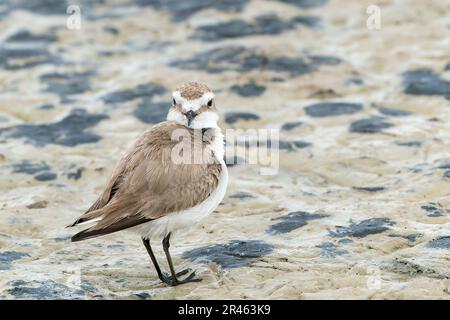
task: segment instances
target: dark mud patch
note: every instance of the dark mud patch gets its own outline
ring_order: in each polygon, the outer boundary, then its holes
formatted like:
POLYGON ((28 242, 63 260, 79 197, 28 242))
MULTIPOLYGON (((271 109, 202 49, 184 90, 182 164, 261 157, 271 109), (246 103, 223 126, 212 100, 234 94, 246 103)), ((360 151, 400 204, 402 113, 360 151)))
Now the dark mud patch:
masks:
POLYGON ((361 238, 365 237, 369 235, 381 233, 390 229, 389 227, 396 223, 387 218, 372 218, 370 219, 364 220, 358 223, 351 223, 348 227, 338 226, 336 227, 335 231, 330 231, 330 236, 335 237, 354 237, 361 238))
POLYGON ((156 10, 160 10, 165 11, 172 16, 172 20, 177 22, 186 20, 196 13, 206 9, 214 9, 219 11, 238 12, 242 11, 245 6, 248 2, 248 0, 227 0, 223 1, 211 0, 186 0, 182 1, 174 0, 136 0, 132 2, 142 6, 149 6, 156 10))
POLYGON ((312 144, 308 142, 299 140, 294 141, 278 140, 273 140, 269 139, 265 140, 261 139, 257 140, 250 137, 237 137, 235 144, 238 146, 242 146, 248 149, 251 148, 260 148, 275 149, 282 150, 290 152, 305 148, 312 146, 312 144))
POLYGON ((164 94, 168 90, 163 86, 158 84, 152 83, 142 84, 130 89, 120 90, 108 93, 101 98, 107 104, 123 103, 139 98, 145 98, 149 99, 156 95, 164 94))
POLYGON ((0 67, 9 70, 15 70, 20 69, 31 68, 39 65, 48 64, 52 64, 56 65, 60 63, 61 60, 53 56, 46 48, 40 47, 26 47, 22 48, 2 46, 0 49, 0 67))
POLYGON ((23 160, 22 162, 12 165, 13 173, 23 173, 31 175, 34 175, 34 179, 41 181, 48 181, 53 180, 57 178, 57 174, 51 171, 50 166, 44 162, 36 163, 31 162, 27 160, 23 160))
POLYGON ((408 116, 412 114, 411 112, 399 109, 390 108, 384 107, 380 107, 378 110, 380 113, 387 116, 398 117, 408 116))
POLYGON ((308 106, 304 108, 307 115, 314 117, 326 117, 353 114, 362 110, 362 104, 350 103, 326 102, 323 103, 319 103, 308 106))
POLYGON ((44 200, 40 201, 34 202, 26 206, 29 209, 39 209, 46 208, 48 205, 48 201, 44 200))
POLYGON ((248 192, 245 192, 241 191, 236 193, 235 193, 229 196, 229 198, 234 199, 239 199, 241 200, 257 198, 255 196, 248 192))
POLYGON ((13 296, 17 299, 31 299, 50 300, 57 299, 55 300, 66 299, 84 299, 84 294, 83 290, 74 290, 65 285, 56 282, 52 280, 38 281, 34 281, 28 282, 21 280, 15 280, 8 283, 12 288, 8 289, 8 293, 13 296))
POLYGON ((213 245, 197 248, 183 253, 182 258, 192 260, 190 261, 209 262, 214 262, 218 264, 223 268, 237 268, 250 265, 251 261, 256 258, 269 254, 273 251, 273 247, 262 240, 249 240, 245 241, 235 240, 231 240, 229 243, 224 245, 220 244, 213 245))
POLYGON ((392 237, 394 238, 398 237, 403 238, 411 242, 414 242, 419 238, 423 237, 423 234, 421 233, 414 233, 412 234, 405 235, 395 234, 389 234, 388 237, 392 237))
POLYGON ((167 114, 169 110, 169 105, 165 102, 154 102, 149 99, 144 99, 133 113, 134 116, 144 123, 155 124, 166 120, 167 114))
POLYGON ((393 124, 386 122, 383 118, 377 117, 371 117, 373 118, 362 119, 351 123, 349 131, 351 132, 358 133, 377 133, 382 131, 393 126, 393 124))
POLYGON ((355 242, 351 239, 347 238, 342 238, 344 239, 341 239, 337 242, 340 244, 349 244, 355 242))
POLYGON ((28 174, 33 175, 37 173, 48 171, 50 170, 50 166, 44 162, 36 163, 31 162, 28 160, 23 160, 23 161, 17 164, 12 165, 13 169, 13 173, 24 173, 28 174))
POLYGON ((55 180, 57 178, 57 174, 52 172, 43 172, 45 173, 41 173, 35 176, 34 178, 39 181, 48 181, 55 180))
POLYGON ((352 189, 359 191, 363 191, 367 192, 372 193, 383 191, 385 190, 385 187, 381 186, 353 186, 352 189))
POLYGON ((308 57, 311 62, 316 65, 325 65, 334 66, 339 64, 343 61, 341 59, 336 57, 325 55, 311 55, 308 57))
POLYGON ((427 212, 427 216, 432 217, 440 217, 450 213, 450 210, 445 208, 439 207, 439 205, 433 202, 431 202, 429 203, 421 206, 421 209, 427 212))
POLYGON ((282 125, 281 129, 285 131, 290 131, 301 126, 304 123, 300 121, 295 121, 293 122, 287 122, 282 125))
POLYGON ((66 15, 67 5, 66 1, 56 0, 44 0, 36 1, 18 0, 15 1, 7 1, 5 6, 6 8, 5 13, 10 12, 17 10, 22 10, 31 12, 35 14, 44 15, 66 15))
POLYGON ((315 16, 301 16, 288 20, 284 20, 273 14, 257 16, 253 21, 247 21, 239 19, 234 19, 229 21, 212 24, 204 25, 197 28, 195 33, 192 38, 204 41, 222 41, 225 39, 259 35, 277 35, 289 30, 295 29, 298 25, 301 25, 312 28, 317 28, 320 24, 320 18, 315 16))
POLYGON ((410 147, 421 147, 423 143, 424 142, 415 140, 413 141, 395 141, 394 143, 399 146, 410 147))
POLYGON ((443 162, 436 167, 439 169, 450 169, 450 161, 445 161, 447 162, 443 162))
POLYGON ((389 270, 393 272, 410 275, 411 276, 423 275, 434 278, 448 278, 448 276, 444 275, 433 269, 419 264, 407 259, 395 258, 389 266, 385 267, 389 270))
POLYGON ((12 127, 0 129, 0 136, 7 138, 24 138, 26 143, 32 144, 37 147, 43 147, 49 144, 53 144, 73 147, 80 144, 91 143, 98 142, 102 137, 86 130, 97 125, 101 121, 109 117, 104 114, 89 114, 85 109, 73 109, 71 113, 60 121, 48 124, 22 124, 12 127))
POLYGON ((55 108, 55 106, 54 105, 50 103, 45 103, 47 104, 43 104, 38 107, 38 109, 43 110, 50 110, 55 108))
POLYGON ((364 80, 360 78, 350 78, 346 83, 346 85, 350 86, 352 85, 356 86, 360 86, 364 84, 364 80))
POLYGON ((300 149, 307 148, 312 146, 312 143, 304 141, 298 140, 297 141, 293 141, 292 144, 296 147, 300 149))
POLYGON ((6 39, 6 43, 14 43, 32 45, 48 45, 49 43, 57 41, 57 37, 53 34, 37 34, 33 33, 28 30, 24 29, 25 30, 20 30, 12 35, 6 39))
POLYGON ((287 215, 272 219, 274 221, 281 221, 269 227, 266 232, 273 235, 278 234, 287 233, 307 225, 309 221, 325 218, 330 215, 324 214, 314 214, 306 212, 300 211, 295 211, 297 212, 292 212, 287 215))
POLYGON ((85 170, 82 168, 77 168, 72 171, 66 172, 63 174, 68 178, 66 179, 72 180, 76 180, 74 181, 81 179, 82 175, 82 172, 85 170))
POLYGON ((445 98, 450 99, 450 81, 445 80, 441 78, 438 74, 429 69, 419 69, 415 70, 409 71, 403 73, 402 76, 403 80, 404 92, 411 95, 425 95, 429 96, 438 95, 444 96, 445 98))
POLYGON ((327 0, 278 0, 278 1, 296 6, 303 9, 309 9, 319 7, 324 5, 329 1, 327 0))
POLYGON ((224 121, 229 124, 233 124, 239 121, 244 121, 259 120, 260 116, 254 113, 248 112, 239 112, 235 111, 237 112, 227 112, 224 117, 224 121))
POLYGON ((249 97, 260 96, 265 92, 266 88, 265 86, 259 85, 253 82, 250 82, 243 85, 236 85, 232 86, 230 90, 235 93, 243 97, 249 97))
POLYGON ((301 15, 303 16, 298 16, 292 19, 291 21, 292 23, 302 25, 306 27, 313 28, 317 28, 321 27, 322 23, 322 19, 320 17, 316 16, 306 15, 301 15))
POLYGON ((427 247, 437 249, 450 249, 450 236, 441 236, 443 237, 439 237, 427 243, 427 247))
POLYGON ((148 300, 146 299, 151 298, 151 295, 150 294, 145 292, 143 292, 139 293, 133 294, 137 297, 142 300, 148 300))
POLYGON ((291 77, 294 77, 314 72, 320 65, 334 65, 337 61, 341 62, 339 58, 316 56, 312 57, 308 56, 303 57, 273 56, 269 56, 262 53, 255 49, 248 48, 241 46, 229 46, 225 47, 221 47, 202 52, 190 58, 172 61, 169 65, 173 67, 189 70, 198 70, 205 71, 209 73, 220 73, 226 71, 235 71, 243 73, 255 70, 268 71, 287 74, 291 77))
POLYGON ((55 94, 59 96, 64 100, 66 100, 66 96, 70 95, 74 95, 81 94, 91 89, 90 81, 90 77, 95 74, 91 70, 86 72, 60 73, 50 73, 42 75, 39 79, 48 87, 43 91, 55 94))
POLYGON ((322 249, 321 252, 321 257, 326 258, 335 258, 338 256, 349 253, 348 252, 348 251, 344 249, 338 247, 338 246, 331 242, 324 242, 320 244, 315 247, 322 249))
POLYGON ((0 252, 0 270, 8 270, 12 268, 12 263, 17 260, 19 260, 25 257, 29 257, 30 255, 26 253, 14 251, 3 251, 5 252, 0 252))

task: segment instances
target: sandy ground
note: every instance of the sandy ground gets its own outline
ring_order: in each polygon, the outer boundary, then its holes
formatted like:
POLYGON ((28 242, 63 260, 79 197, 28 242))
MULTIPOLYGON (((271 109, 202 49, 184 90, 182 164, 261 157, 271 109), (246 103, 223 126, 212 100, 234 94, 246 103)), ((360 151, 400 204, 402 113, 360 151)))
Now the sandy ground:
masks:
MULTIPOLYGON (((373 1, 252 0, 248 1, 155 1, 70 1, 81 6, 81 30, 68 30, 64 1, 49 0, 39 6, 23 0, 1 2, 0 11, 0 298, 65 299, 210 299, 450 299, 450 135, 450 1, 375 1, 381 10, 381 30, 367 28, 367 8, 373 1), (173 238, 171 249, 177 268, 192 267, 204 281, 171 288, 160 283, 137 234, 123 232, 79 243, 70 243, 70 237, 76 230, 64 228, 94 201, 118 158, 140 132, 163 119, 171 100, 170 90, 187 80, 202 80, 215 90, 224 128, 245 129, 280 129, 279 167, 275 175, 261 175, 258 165, 231 165, 229 189, 221 206, 202 223, 173 238)), ((156 254, 163 264, 162 247, 155 245, 156 254)))

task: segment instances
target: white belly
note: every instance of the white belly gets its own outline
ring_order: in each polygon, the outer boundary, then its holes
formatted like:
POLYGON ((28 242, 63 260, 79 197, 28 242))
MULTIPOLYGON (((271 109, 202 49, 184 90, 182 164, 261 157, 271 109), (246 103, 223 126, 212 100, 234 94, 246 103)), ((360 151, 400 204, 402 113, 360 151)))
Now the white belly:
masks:
POLYGON ((210 196, 201 203, 194 207, 180 212, 173 212, 162 217, 139 226, 139 231, 142 237, 151 239, 154 238, 163 239, 169 232, 173 233, 181 229, 185 229, 191 227, 207 216, 215 210, 223 199, 225 194, 228 182, 228 175, 227 168, 224 162, 221 161, 222 168, 217 187, 210 195, 210 196))

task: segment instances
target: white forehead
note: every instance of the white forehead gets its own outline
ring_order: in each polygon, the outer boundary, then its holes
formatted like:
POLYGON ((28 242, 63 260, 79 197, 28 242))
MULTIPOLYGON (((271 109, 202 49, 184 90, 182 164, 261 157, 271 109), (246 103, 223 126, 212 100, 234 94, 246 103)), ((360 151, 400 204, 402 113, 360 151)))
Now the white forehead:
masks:
POLYGON ((207 92, 204 94, 199 98, 192 100, 188 100, 182 97, 180 91, 173 91, 173 97, 177 103, 181 104, 182 109, 186 111, 196 111, 215 97, 214 93, 212 92, 207 92))

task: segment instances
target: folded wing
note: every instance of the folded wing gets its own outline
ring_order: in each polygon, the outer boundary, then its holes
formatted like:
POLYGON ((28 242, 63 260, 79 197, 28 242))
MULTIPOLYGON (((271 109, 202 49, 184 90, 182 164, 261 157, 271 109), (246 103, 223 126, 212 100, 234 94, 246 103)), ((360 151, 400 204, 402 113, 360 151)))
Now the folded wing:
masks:
POLYGON ((85 222, 99 220, 95 225, 73 236, 72 241, 78 241, 114 232, 135 226, 156 219, 173 212, 178 212, 193 207, 206 199, 216 188, 221 170, 221 165, 216 161, 209 159, 196 164, 177 164, 172 161, 172 151, 177 141, 171 140, 171 132, 179 127, 175 123, 165 122, 147 130, 121 160, 116 167, 104 190, 98 199, 72 226, 85 222))

